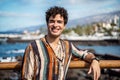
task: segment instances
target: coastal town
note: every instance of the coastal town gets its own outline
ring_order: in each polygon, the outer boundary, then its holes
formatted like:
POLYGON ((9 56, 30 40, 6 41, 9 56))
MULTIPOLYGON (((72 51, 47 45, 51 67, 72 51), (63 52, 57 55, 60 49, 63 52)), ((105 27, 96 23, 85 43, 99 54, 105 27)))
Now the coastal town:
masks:
MULTIPOLYGON (((100 22, 92 24, 91 23, 91 28, 87 30, 90 32, 86 33, 88 31, 83 31, 83 33, 81 34, 77 33, 76 31, 71 28, 72 29, 67 29, 70 31, 66 33, 61 36, 62 39, 75 40, 99 40, 97 41, 102 40, 112 40, 110 39, 116 40, 120 40, 120 17, 116 15, 115 15, 113 19, 109 19, 108 21, 104 22, 100 22)), ((12 34, 0 34, 0 43, 7 42, 27 42, 32 40, 39 39, 45 35, 45 33, 40 33, 43 31, 38 30, 30 32, 31 31, 25 30, 20 34, 14 33, 15 34, 10 33, 12 34)), ((80 26, 76 27, 76 29, 81 27, 78 27, 80 26)))

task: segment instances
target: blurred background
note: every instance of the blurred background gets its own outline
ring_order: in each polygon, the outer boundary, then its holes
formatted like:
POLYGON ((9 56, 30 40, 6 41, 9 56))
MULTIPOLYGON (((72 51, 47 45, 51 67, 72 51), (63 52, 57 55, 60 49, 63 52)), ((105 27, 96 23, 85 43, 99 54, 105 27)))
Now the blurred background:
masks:
MULTIPOLYGON (((33 40, 38 39, 44 36, 47 32, 47 28, 45 20, 45 14, 46 10, 53 6, 60 6, 65 8, 68 12, 69 16, 69 20, 65 30, 64 30, 62 35, 61 36, 62 39, 67 39, 74 43, 78 48, 83 49, 87 49, 92 52, 101 59, 108 60, 115 59, 120 59, 120 0, 0 0, 0 62, 12 62, 21 61, 24 54, 25 49, 29 42, 33 40)), ((66 80, 92 80, 92 79, 91 75, 87 75, 87 69, 69 69, 68 73, 67 78, 66 80)), ((102 69, 102 75, 100 80, 120 80, 120 69, 102 69)), ((10 70, 4 71, 5 70, 0 70, 0 80, 18 80, 20 79, 20 75, 19 71, 14 70, 10 70)))

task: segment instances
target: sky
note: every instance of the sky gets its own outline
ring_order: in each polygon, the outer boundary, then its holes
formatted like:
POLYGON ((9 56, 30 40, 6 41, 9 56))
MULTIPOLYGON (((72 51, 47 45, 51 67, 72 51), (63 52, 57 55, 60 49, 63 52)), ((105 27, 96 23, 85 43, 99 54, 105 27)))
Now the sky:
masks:
POLYGON ((45 14, 46 10, 53 6, 60 6, 65 8, 68 12, 69 16, 69 20, 71 20, 84 17, 93 15, 98 14, 111 12, 120 10, 120 0, 0 0, 0 31, 5 31, 14 29, 18 28, 22 28, 26 27, 35 26, 41 25, 46 23, 45 20, 45 14))

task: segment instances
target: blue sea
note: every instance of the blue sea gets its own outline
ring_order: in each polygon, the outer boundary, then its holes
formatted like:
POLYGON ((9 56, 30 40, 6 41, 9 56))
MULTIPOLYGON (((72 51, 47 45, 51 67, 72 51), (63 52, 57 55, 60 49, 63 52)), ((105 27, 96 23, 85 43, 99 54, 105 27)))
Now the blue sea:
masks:
POLYGON ((28 43, 2 43, 4 44, 0 44, 0 57, 6 57, 19 56, 23 56, 24 54, 25 48, 27 47, 28 43))
MULTIPOLYGON (((27 48, 28 43, 3 43, 5 44, 0 44, 0 57, 6 57, 19 56, 23 56, 26 46, 27 48)), ((78 45, 78 48, 83 49, 94 49, 96 53, 103 54, 110 54, 120 56, 120 45, 116 45, 110 46, 111 45, 107 46, 90 46, 78 45)))

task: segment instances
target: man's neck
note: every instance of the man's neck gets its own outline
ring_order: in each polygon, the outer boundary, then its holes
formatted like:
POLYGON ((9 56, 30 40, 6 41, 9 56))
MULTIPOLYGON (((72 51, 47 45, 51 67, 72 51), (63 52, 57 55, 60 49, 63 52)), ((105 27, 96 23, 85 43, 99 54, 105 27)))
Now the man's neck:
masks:
POLYGON ((48 35, 46 37, 47 41, 51 44, 56 45, 59 43, 60 39, 60 37, 52 37, 48 35))

